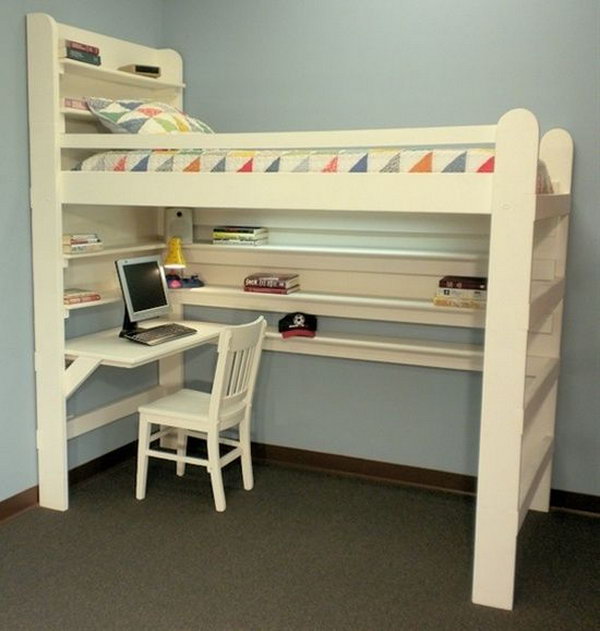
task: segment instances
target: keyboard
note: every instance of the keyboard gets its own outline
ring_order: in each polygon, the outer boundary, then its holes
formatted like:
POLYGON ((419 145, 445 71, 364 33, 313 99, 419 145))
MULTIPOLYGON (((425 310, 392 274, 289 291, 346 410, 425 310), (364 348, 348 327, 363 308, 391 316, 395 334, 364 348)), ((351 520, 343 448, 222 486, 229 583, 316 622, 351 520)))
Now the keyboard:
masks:
POLYGON ((147 345, 155 345, 170 341, 197 333, 196 329, 174 323, 161 325, 154 327, 130 332, 125 334, 124 337, 135 342, 147 345))

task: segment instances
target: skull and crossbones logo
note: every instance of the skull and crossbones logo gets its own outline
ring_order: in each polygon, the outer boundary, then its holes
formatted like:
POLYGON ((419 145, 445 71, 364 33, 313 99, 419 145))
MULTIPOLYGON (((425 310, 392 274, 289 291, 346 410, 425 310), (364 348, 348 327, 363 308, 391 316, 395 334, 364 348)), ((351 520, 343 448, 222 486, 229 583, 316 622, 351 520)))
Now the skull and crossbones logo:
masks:
POLYGON ((305 327, 306 323, 305 318, 303 314, 298 313, 294 315, 293 322, 291 325, 294 328, 298 328, 305 327))

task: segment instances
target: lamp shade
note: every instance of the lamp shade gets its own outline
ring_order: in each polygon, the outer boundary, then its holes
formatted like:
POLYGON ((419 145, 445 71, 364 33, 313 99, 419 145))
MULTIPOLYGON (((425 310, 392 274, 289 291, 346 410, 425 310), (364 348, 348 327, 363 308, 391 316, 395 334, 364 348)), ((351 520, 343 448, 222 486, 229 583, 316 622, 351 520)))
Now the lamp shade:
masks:
POLYGON ((180 237, 171 237, 168 242, 168 250, 164 262, 164 267, 166 268, 183 269, 187 265, 182 251, 182 242, 180 237))

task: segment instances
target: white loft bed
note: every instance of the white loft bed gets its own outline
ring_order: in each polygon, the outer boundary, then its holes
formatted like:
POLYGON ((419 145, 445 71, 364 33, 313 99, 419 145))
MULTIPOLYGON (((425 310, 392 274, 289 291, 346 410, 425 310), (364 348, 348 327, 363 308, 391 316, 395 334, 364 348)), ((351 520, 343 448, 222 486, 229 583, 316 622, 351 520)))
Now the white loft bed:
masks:
POLYGON ((62 288, 86 283, 104 291, 104 302, 117 301, 113 261, 127 253, 163 250, 163 206, 195 207, 195 233, 201 236, 217 223, 259 223, 269 226, 273 239, 267 247, 230 249, 200 242, 185 249, 191 272, 199 272, 207 284, 203 289, 175 292, 175 317, 181 317, 185 307, 195 305, 276 312, 303 310, 323 316, 394 323, 421 323, 433 327, 485 328, 485 345, 410 338, 321 332, 315 339, 283 342, 275 332, 268 333, 267 350, 467 370, 484 370, 474 562, 473 602, 501 608, 512 608, 518 530, 529 509, 548 511, 558 372, 573 145, 566 131, 554 128, 539 139, 537 121, 528 110, 511 110, 495 124, 483 126, 289 133, 140 136, 100 133, 90 115, 61 110, 61 97, 89 95, 128 98, 150 97, 180 106, 183 88, 181 59, 173 51, 152 49, 61 24, 44 14, 28 15, 29 88, 40 505, 65 510, 68 506, 66 441, 132 413, 139 404, 182 382, 183 370, 180 357, 160 360, 159 384, 153 389, 67 421, 65 400, 95 367, 65 368, 65 320, 71 311, 62 304, 62 288), (331 148, 480 145, 495 147, 495 173, 341 174, 297 173, 133 173, 69 171, 76 160, 104 149, 182 148, 331 148), (438 278, 445 274, 488 275, 488 302, 486 312, 432 307, 431 297, 438 278), (300 271, 303 291, 287 296, 247 295, 237 289, 245 273, 262 269, 300 271), (59 249, 63 231, 100 230, 107 248, 95 254, 63 256, 59 249), (59 49, 66 38, 99 46, 104 64, 99 67, 59 59, 59 49), (161 79, 137 77, 115 70, 128 62, 162 66, 161 79), (538 158, 545 162, 554 186, 554 194, 535 194, 538 158))

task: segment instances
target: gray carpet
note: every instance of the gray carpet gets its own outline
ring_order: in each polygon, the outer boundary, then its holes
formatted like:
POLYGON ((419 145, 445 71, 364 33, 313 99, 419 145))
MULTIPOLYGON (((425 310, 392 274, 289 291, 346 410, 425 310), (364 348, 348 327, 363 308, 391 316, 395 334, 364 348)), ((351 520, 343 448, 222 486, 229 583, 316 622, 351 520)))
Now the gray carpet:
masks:
POLYGON ((255 467, 256 486, 252 492, 243 491, 237 463, 226 469, 227 512, 214 512, 208 477, 203 469, 190 467, 185 479, 174 476, 174 463, 151 461, 147 500, 138 503, 133 497, 134 461, 128 461, 73 487, 69 512, 61 513, 35 508, 0 525, 0 630, 63 630, 276 631, 528 630, 595 630, 600 629, 600 519, 561 512, 529 515, 521 532, 515 610, 507 612, 470 604, 471 561, 475 503, 470 497, 331 476, 265 465, 255 467))

